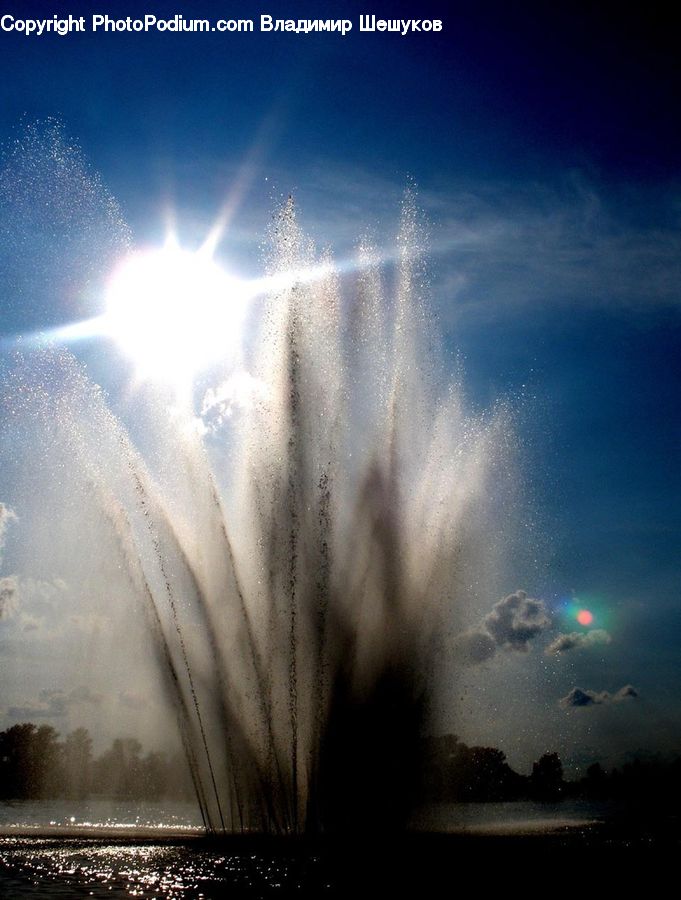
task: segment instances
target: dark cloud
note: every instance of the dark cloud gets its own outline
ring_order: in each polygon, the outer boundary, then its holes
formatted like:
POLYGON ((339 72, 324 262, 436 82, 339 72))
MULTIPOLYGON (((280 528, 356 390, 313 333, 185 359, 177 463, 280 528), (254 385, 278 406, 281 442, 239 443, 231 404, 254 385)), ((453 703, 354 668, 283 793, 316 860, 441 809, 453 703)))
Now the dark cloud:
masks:
POLYGON ((483 662, 490 658, 495 654, 497 646, 493 638, 487 633, 483 631, 469 631, 458 636, 455 643, 455 648, 457 655, 465 665, 475 665, 483 662))
POLYGON ((562 653, 576 649, 585 649, 593 646, 602 645, 606 645, 611 642, 611 638, 607 631, 600 629, 594 629, 593 631, 585 632, 573 632, 566 634, 560 634, 546 647, 544 651, 546 655, 552 655, 562 653))
POLYGON ((600 698, 604 695, 591 691, 585 691, 575 686, 566 697, 561 698, 560 705, 567 707, 578 707, 594 705, 604 701, 600 698))
POLYGON ((615 694, 611 694, 607 691, 598 692, 591 690, 583 690, 579 687, 575 687, 564 697, 560 699, 559 704, 565 708, 576 707, 582 707, 615 703, 621 702, 625 700, 638 698, 639 694, 636 688, 632 685, 628 684, 619 689, 615 694))
POLYGON ((550 621, 543 601, 529 598, 524 591, 519 590, 497 602, 490 613, 484 619, 484 627, 500 647, 506 647, 524 652, 528 651, 528 642, 549 626, 550 621))
POLYGON ((465 665, 475 665, 483 662, 492 657, 500 647, 521 652, 527 652, 530 641, 547 628, 551 623, 543 601, 528 597, 525 591, 519 590, 497 602, 478 628, 465 632, 457 637, 455 644, 455 650, 465 665))

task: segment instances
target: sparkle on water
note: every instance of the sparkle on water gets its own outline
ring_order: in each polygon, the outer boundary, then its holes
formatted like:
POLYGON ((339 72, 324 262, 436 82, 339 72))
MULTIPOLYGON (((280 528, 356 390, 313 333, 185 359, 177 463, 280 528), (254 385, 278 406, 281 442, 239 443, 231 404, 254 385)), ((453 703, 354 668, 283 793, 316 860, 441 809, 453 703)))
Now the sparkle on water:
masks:
POLYGON ((96 898, 131 897, 208 900, 217 897, 253 898, 265 896, 299 895, 322 897, 328 893, 329 875, 316 855, 282 858, 274 854, 255 852, 227 853, 194 844, 177 845, 131 844, 70 839, 51 840, 0 838, 0 888, 9 892, 6 896, 43 897, 53 884, 54 896, 88 896, 96 898))

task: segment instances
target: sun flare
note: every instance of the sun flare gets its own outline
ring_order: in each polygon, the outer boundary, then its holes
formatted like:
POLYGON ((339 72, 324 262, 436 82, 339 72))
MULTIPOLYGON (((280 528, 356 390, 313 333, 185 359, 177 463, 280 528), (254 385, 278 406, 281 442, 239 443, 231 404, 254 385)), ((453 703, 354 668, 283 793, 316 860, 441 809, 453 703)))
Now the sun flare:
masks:
POLYGON ((201 251, 193 253, 169 243, 164 248, 135 253, 126 259, 113 274, 107 290, 107 330, 134 361, 139 377, 175 381, 186 380, 205 367, 235 352, 239 341, 248 293, 245 283, 228 275, 209 255, 201 251))

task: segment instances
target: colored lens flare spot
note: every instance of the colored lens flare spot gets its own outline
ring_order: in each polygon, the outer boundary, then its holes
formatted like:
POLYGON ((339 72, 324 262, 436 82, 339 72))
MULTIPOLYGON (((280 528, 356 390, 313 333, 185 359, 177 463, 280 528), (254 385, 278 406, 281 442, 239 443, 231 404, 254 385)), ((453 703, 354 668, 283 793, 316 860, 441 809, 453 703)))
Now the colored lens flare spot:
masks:
POLYGON ((593 613, 586 609, 582 609, 578 611, 576 618, 579 624, 583 626, 588 626, 592 624, 594 619, 593 613))

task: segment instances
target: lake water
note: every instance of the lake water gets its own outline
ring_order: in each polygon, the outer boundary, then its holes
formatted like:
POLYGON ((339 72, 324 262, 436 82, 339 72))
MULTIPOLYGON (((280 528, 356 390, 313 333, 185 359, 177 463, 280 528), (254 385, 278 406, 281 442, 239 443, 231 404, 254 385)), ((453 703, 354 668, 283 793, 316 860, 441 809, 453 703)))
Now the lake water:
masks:
MULTIPOLYGON (((347 867, 357 863, 358 854, 364 854, 362 865, 377 851, 365 844, 349 851, 347 860, 329 857, 309 846, 244 841, 213 843, 202 841, 199 815, 192 805, 126 804, 98 800, 85 803, 55 803, 25 802, 0 805, 0 897, 13 898, 138 897, 162 900, 200 900, 283 897, 348 897, 347 867)), ((450 835, 461 853, 462 841, 479 848, 480 839, 499 840, 504 836, 585 834, 605 819, 608 811, 590 804, 565 801, 558 804, 513 803, 440 805, 421 812, 414 822, 415 829, 429 829, 450 835)), ((380 874, 380 867, 394 869, 401 854, 396 852, 393 859, 376 863, 380 874)))
POLYGON ((94 830, 98 833, 120 832, 121 835, 142 832, 169 834, 199 833, 203 831, 201 818, 196 803, 131 802, 98 799, 85 801, 28 801, 0 802, 0 834, 24 833, 33 831, 42 833, 65 832, 78 833, 82 830, 94 830))
MULTIPOLYGON (((62 801, 32 801, 0 802, 0 836, 21 833, 81 835, 87 833, 127 836, 138 834, 161 835, 167 837, 201 834, 203 830, 199 812, 195 804, 110 801, 106 800, 62 801)), ((584 826, 603 821, 608 817, 609 806, 588 801, 564 801, 557 803, 538 803, 528 802, 437 804, 422 810, 414 817, 414 828, 418 830, 433 830, 441 832, 516 833, 531 831, 547 831, 568 827, 584 826)))
POLYGON ((606 821, 611 811, 609 805, 587 801, 568 800, 555 803, 522 802, 437 804, 424 809, 414 817, 414 828, 449 833, 463 833, 496 835, 511 834, 548 833, 570 828, 590 827, 606 821))

